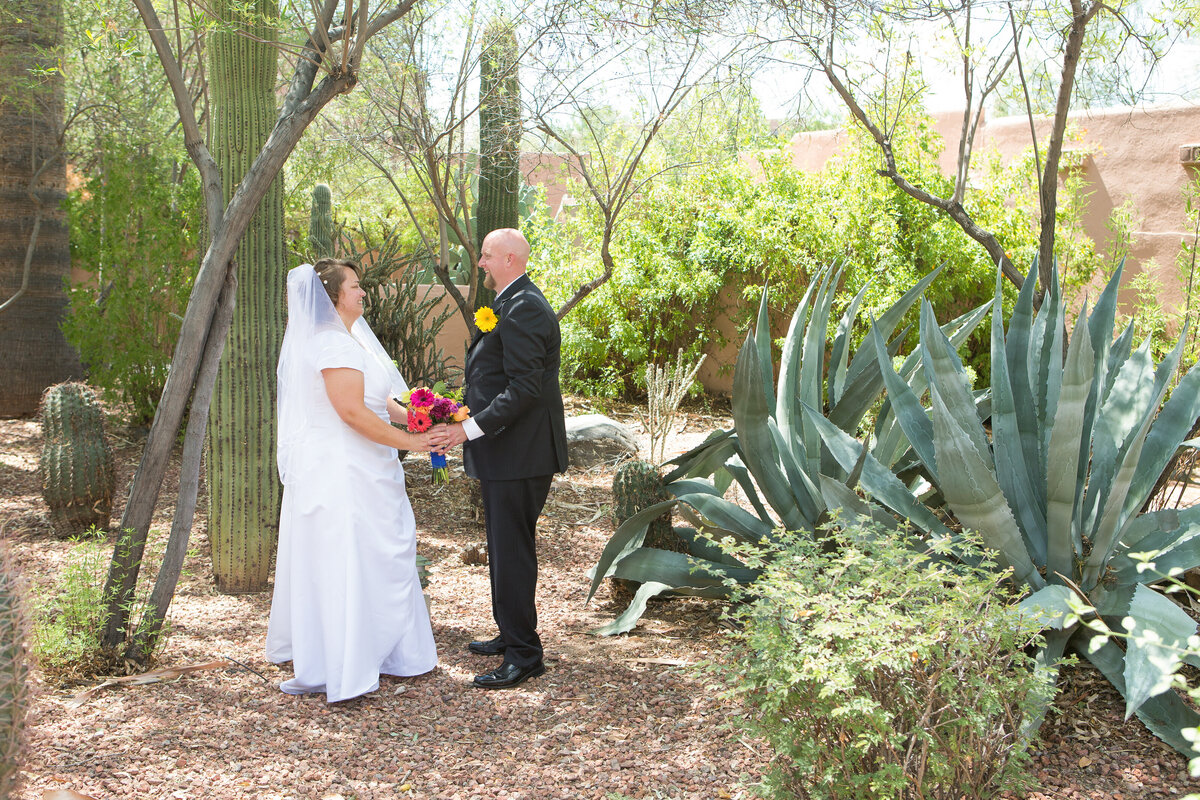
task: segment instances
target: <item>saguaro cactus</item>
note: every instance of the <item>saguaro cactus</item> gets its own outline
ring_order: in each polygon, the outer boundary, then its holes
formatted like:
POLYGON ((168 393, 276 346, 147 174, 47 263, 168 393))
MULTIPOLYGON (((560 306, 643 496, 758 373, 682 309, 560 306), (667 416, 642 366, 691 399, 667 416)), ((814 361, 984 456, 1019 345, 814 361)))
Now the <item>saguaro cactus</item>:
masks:
MULTIPOLYGON (((209 416, 207 467, 209 495, 208 530, 217 588, 227 592, 261 591, 267 588, 271 556, 276 542, 281 491, 275 464, 275 370, 284 327, 284 288, 286 257, 283 219, 283 189, 280 177, 265 196, 237 252, 238 285, 235 315, 222 359, 209 416)), ((212 150, 220 165, 227 202, 271 132, 276 115, 275 81, 278 33, 268 22, 277 17, 277 3, 272 0, 255 0, 249 5, 231 0, 217 0, 209 5, 217 18, 228 24, 217 26, 209 38, 212 150)))
POLYGON ((15 567, 6 550, 0 549, 0 798, 9 798, 19 770, 28 699, 28 676, 29 666, 26 619, 15 567))
POLYGON ((333 242, 334 226, 332 212, 332 199, 330 187, 322 182, 313 186, 310 218, 309 243, 314 261, 319 259, 333 256, 333 242))
POLYGON ((43 493, 55 530, 64 537, 83 532, 93 525, 102 528, 109 524, 115 483, 112 455, 105 437, 103 412, 93 391, 85 384, 69 382, 51 386, 43 395, 41 409, 44 442, 39 466, 43 493))
MULTIPOLYGON (((483 51, 480 64, 480 167, 476 208, 478 246, 493 229, 519 227, 518 207, 520 182, 520 145, 522 128, 518 65, 518 46, 514 26, 507 20, 497 17, 486 26, 483 36, 483 51)), ((484 291, 477 293, 477 307, 491 303, 491 292, 484 291)))

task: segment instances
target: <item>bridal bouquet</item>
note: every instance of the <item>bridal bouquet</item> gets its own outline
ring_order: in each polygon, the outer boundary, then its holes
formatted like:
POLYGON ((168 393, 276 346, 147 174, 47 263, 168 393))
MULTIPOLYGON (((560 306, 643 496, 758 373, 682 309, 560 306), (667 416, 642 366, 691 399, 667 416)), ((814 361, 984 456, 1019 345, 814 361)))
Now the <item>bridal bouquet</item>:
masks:
MULTIPOLYGON (((423 432, 428 430, 435 424, 463 421, 471 413, 468 407, 459 403, 451 396, 445 396, 434 390, 442 388, 439 383, 433 390, 423 387, 410 390, 399 398, 400 403, 405 406, 407 413, 406 427, 411 432, 423 432)), ((449 483, 446 455, 430 452, 432 471, 432 483, 437 484, 449 483)))

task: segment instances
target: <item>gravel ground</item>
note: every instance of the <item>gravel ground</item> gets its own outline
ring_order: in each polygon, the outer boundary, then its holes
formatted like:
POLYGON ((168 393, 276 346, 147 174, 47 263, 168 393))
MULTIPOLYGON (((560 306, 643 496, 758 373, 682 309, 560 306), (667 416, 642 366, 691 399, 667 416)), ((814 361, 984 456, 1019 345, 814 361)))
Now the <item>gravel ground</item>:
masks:
MULTIPOLYGON (((432 560, 428 594, 440 659, 437 670, 413 679, 384 678, 377 693, 331 706, 321 696, 291 697, 275 688, 291 671, 266 663, 262 653, 270 595, 225 596, 214 592, 206 554, 205 519, 198 516, 192 556, 172 609, 173 629, 157 666, 176 667, 229 658, 245 666, 194 671, 164 682, 106 687, 76 708, 68 702, 85 686, 55 686, 40 677, 18 798, 42 798, 46 791, 69 789, 97 798, 395 798, 743 798, 770 756, 762 745, 728 725, 743 709, 719 698, 711 680, 693 666, 728 652, 716 604, 691 599, 654 603, 632 635, 602 639, 586 634, 618 612, 605 588, 586 606, 587 576, 611 531, 610 469, 574 470, 556 479, 540 530, 539 612, 549 672, 511 691, 485 692, 470 686, 471 677, 497 663, 465 651, 468 640, 493 636, 485 566, 464 564, 461 552, 484 539, 454 460, 449 487, 429 487, 422 459, 410 455, 406 464, 418 524, 419 552, 432 560)), ((1154 740, 1137 722, 1123 723, 1120 698, 1091 672, 1080 667, 1068 675, 1056 714, 1047 721, 1034 765, 1042 787, 1027 798, 1170 798, 1200 789, 1187 779, 1184 760, 1154 740)), ((49 531, 34 471, 41 432, 32 420, 0 420, 0 523, 29 582, 45 585, 58 573, 68 547, 49 531)), ((141 448, 127 431, 116 430, 120 480, 128 482, 141 448)), ((673 443, 678 451, 726 420, 697 412, 673 443)), ((170 516, 165 508, 156 523, 165 531, 170 516)), ((634 409, 609 413, 632 422, 634 409)), ((173 497, 173 471, 163 497, 173 497)))

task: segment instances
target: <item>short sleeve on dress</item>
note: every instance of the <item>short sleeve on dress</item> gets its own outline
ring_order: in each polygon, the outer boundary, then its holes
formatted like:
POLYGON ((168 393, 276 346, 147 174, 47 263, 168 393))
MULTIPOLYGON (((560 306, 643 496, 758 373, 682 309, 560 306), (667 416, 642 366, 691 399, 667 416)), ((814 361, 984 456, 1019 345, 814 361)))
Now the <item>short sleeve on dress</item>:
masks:
POLYGON ((323 332, 316 336, 314 343, 315 347, 314 363, 318 371, 331 368, 351 368, 362 372, 366 371, 366 354, 363 348, 349 333, 323 332))

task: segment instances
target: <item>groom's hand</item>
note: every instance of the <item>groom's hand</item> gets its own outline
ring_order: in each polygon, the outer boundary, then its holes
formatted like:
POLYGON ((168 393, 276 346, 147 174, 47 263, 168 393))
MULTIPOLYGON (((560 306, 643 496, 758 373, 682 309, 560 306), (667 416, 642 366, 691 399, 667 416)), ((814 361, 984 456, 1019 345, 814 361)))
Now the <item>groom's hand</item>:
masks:
POLYGON ((435 426, 431 431, 432 441, 435 447, 442 453, 465 442, 468 438, 461 423, 454 423, 447 425, 443 424, 435 426))

